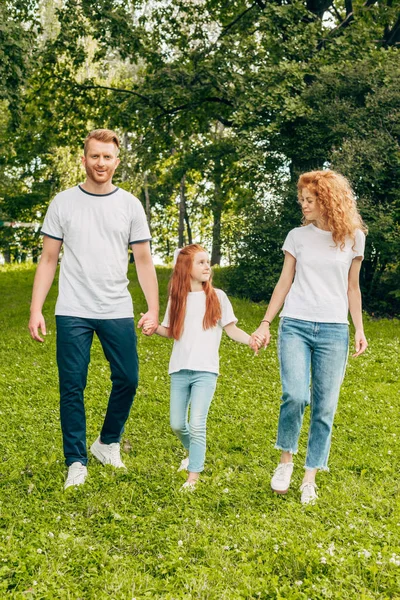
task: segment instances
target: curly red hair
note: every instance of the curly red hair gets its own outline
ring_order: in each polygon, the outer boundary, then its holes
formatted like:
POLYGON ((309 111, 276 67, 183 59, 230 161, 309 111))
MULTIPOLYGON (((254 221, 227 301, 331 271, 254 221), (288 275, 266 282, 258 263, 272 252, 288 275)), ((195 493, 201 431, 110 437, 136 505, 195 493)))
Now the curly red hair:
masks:
MULTIPOLYGON (((305 173, 300 176, 297 185, 299 198, 301 198, 302 189, 306 188, 312 193, 316 195, 321 215, 325 219, 327 226, 332 233, 333 241, 343 249, 344 249, 346 237, 350 237, 354 243, 356 230, 359 229, 367 234, 367 229, 358 211, 354 193, 349 182, 346 177, 332 170, 320 170, 305 173)), ((302 223, 306 223, 305 218, 302 223)))
MULTIPOLYGON (((176 262, 169 284, 169 298, 170 302, 169 311, 169 334, 176 340, 180 339, 183 331, 187 300, 188 293, 191 291, 191 275, 194 258, 197 253, 206 251, 203 247, 197 244, 191 244, 182 248, 178 255, 176 262)), ((206 308, 203 320, 203 327, 205 330, 215 326, 221 317, 221 308, 219 300, 210 278, 208 281, 202 283, 203 289, 206 295, 206 308)))

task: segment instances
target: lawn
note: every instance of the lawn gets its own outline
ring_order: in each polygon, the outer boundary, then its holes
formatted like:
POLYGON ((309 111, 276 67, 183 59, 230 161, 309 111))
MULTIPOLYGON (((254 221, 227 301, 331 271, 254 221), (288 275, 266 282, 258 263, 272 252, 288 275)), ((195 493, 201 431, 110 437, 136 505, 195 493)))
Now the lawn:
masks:
MULTIPOLYGON (((221 373, 209 417, 206 469, 195 494, 179 492, 185 475, 176 472, 184 453, 169 428, 168 404, 169 382, 167 371, 171 342, 156 336, 149 338, 139 335, 141 383, 121 444, 128 472, 116 472, 89 458, 89 476, 86 485, 63 493, 64 469, 59 420, 54 317, 55 285, 45 306, 49 334, 43 346, 30 340, 27 329, 30 295, 34 272, 32 266, 0 270, 1 371, 0 492, 0 598, 128 600, 138 599, 294 599, 400 599, 400 519, 399 476, 400 409, 399 321, 366 319, 366 332, 370 345, 366 355, 349 361, 334 427, 329 473, 321 473, 318 478, 320 499, 316 507, 301 507, 298 489, 302 477, 306 439, 304 428, 292 488, 286 497, 273 495, 268 484, 279 455, 274 446, 280 398, 280 386, 276 347, 276 322, 271 347, 255 358, 248 348, 223 337, 221 352, 221 373)), ((110 390, 108 367, 98 341, 94 342, 86 396, 88 443, 98 435, 110 390)), ((232 298, 239 325, 249 332, 255 329, 266 307, 232 298)), ((146 307, 131 270, 131 288, 137 316, 146 307)), ((168 269, 158 269, 163 310, 165 306, 168 269)))

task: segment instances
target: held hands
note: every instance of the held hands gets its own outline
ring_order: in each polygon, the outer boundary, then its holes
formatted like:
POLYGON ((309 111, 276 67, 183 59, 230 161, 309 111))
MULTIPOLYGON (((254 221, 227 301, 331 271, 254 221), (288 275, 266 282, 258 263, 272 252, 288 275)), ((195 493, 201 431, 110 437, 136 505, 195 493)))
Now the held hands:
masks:
POLYGON ((267 348, 270 342, 271 336, 268 324, 264 325, 262 322, 258 329, 252 334, 252 338, 254 336, 259 340, 260 340, 258 348, 267 348))
POLYGON ((32 312, 30 318, 28 327, 31 336, 33 340, 43 343, 44 339, 39 336, 39 329, 44 337, 46 335, 46 329, 45 320, 41 312, 32 312))
POLYGON ((258 355, 258 353, 259 349, 263 346, 264 340, 263 336, 260 335, 255 332, 250 337, 248 343, 249 347, 253 350, 256 355, 258 355))
POLYGON ((355 336, 355 353, 351 355, 353 356, 351 357, 355 358, 364 353, 368 346, 368 343, 365 336, 363 331, 357 330, 356 329, 355 336))
POLYGON ((142 328, 142 333, 147 336, 151 336, 156 330, 158 326, 158 316, 155 312, 149 311, 146 313, 141 313, 141 318, 138 323, 138 328, 142 328))

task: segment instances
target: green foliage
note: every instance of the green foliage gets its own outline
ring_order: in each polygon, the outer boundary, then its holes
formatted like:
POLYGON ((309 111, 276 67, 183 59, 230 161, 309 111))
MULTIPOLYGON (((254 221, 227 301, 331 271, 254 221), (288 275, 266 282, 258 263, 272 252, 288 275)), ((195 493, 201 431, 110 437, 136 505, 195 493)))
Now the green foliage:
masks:
MULTIPOLYGON (((384 600, 400 597, 400 574, 398 449, 399 321, 365 319, 370 346, 366 355, 356 360, 350 359, 335 421, 329 472, 318 475, 320 500, 315 507, 301 507, 298 488, 302 479, 306 444, 307 412, 291 489, 286 498, 271 494, 269 480, 278 459, 274 446, 281 390, 276 352, 276 323, 270 348, 254 358, 248 348, 223 337, 221 352, 221 371, 208 422, 208 448, 205 473, 195 494, 179 493, 184 476, 176 471, 184 453, 169 427, 168 405, 169 383, 167 372, 171 342, 162 338, 138 336, 142 380, 122 441, 123 457, 129 471, 117 473, 89 458, 89 476, 84 487, 63 493, 64 471, 59 420, 54 318, 55 286, 51 290, 45 309, 49 334, 43 346, 29 340, 26 325, 34 270, 28 267, 0 269, 1 304, 0 377, 2 459, 0 469, 0 596, 5 598, 84 599, 241 600, 297 600, 329 598, 336 600, 384 600)), ((110 385, 108 367, 97 339, 93 345, 86 397, 88 442, 96 437, 104 417, 110 385)), ((257 326, 266 307, 232 299, 240 327, 250 332, 257 326)), ((136 315, 143 311, 145 304, 133 270, 130 274, 136 315)), ((169 269, 158 270, 163 310, 169 269)))

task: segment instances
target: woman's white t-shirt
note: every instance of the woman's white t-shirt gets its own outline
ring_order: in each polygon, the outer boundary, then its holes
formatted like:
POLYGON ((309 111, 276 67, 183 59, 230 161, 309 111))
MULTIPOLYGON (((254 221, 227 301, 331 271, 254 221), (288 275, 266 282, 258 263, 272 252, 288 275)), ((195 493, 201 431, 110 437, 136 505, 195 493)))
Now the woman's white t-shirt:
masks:
POLYGON ((348 323, 348 276, 351 263, 355 257, 364 257, 365 235, 361 230, 356 230, 355 241, 348 238, 343 249, 335 245, 330 231, 324 231, 311 224, 306 226, 293 229, 288 234, 283 245, 282 250, 290 253, 296 260, 296 269, 294 281, 286 298, 280 317, 289 317, 308 321, 334 323, 348 323))
MULTIPOLYGON (((237 322, 231 303, 223 290, 215 289, 221 306, 221 318, 215 327, 203 330, 203 322, 206 306, 206 295, 204 291, 188 293, 183 332, 180 339, 174 341, 169 367, 169 374, 177 372, 183 369, 219 373, 219 349, 223 329, 226 325, 237 322)), ((163 327, 169 327, 169 311, 170 303, 168 302, 166 313, 162 323, 163 327)))

